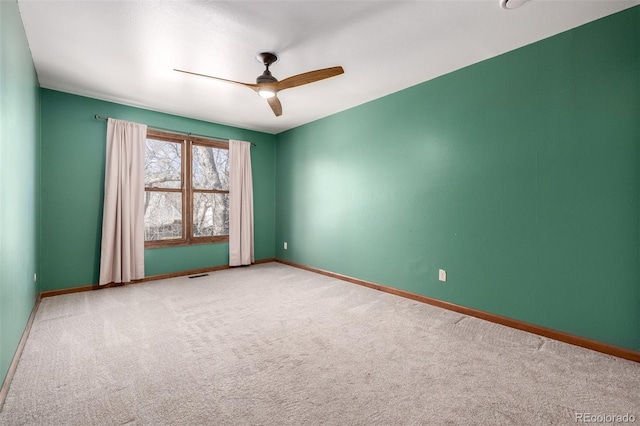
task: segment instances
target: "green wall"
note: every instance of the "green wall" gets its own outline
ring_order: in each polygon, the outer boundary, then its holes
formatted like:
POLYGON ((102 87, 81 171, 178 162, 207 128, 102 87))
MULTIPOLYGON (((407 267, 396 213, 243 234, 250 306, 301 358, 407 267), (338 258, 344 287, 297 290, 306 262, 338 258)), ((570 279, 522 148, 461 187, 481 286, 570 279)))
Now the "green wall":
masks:
POLYGON ((276 154, 276 257, 374 282, 640 351, 639 196, 640 90, 640 10, 639 6, 377 100, 278 135, 276 154), (447 270, 448 282, 438 282, 438 268, 447 270))
MULTIPOLYGON (((255 230, 255 255, 257 260, 274 257, 275 215, 275 136, 268 134, 199 121, 50 90, 42 89, 42 204, 40 269, 42 291, 94 284, 98 282, 99 271, 105 156, 106 122, 93 119, 95 114, 172 129, 227 138, 251 141, 258 145, 251 149, 254 186, 255 230)), ((171 248, 145 249, 145 272, 146 276, 228 264, 228 243, 171 248)))
POLYGON ((16 1, 4 1, 0 2, 0 385, 4 380, 10 364, 33 307, 38 292, 33 276, 37 272, 38 186, 39 136, 39 94, 38 83, 16 1))

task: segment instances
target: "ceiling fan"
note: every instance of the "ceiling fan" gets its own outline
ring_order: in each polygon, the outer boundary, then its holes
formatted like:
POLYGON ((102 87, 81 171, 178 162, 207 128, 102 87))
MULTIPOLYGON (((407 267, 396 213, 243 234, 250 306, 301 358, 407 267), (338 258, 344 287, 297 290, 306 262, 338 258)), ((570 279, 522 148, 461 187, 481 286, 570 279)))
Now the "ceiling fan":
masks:
POLYGON ((235 81, 221 78, 178 69, 174 69, 174 71, 215 79, 221 81, 237 84, 247 87, 257 92, 261 97, 265 98, 276 116, 282 115, 282 106, 277 96, 278 91, 308 84, 345 73, 341 66, 321 69, 300 74, 278 81, 270 72, 269 67, 279 59, 275 54, 267 52, 257 54, 256 59, 265 66, 265 70, 262 75, 258 76, 255 84, 235 81))

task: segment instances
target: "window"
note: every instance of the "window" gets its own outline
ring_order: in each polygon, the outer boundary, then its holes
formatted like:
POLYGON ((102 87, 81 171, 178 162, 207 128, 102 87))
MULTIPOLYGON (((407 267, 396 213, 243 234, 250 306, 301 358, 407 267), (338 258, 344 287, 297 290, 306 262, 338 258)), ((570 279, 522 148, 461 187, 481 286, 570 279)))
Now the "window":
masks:
POLYGON ((144 212, 145 234, 145 247, 159 247, 220 242, 228 242, 229 178, 228 143, 148 130, 146 143, 145 166, 145 197, 144 212))

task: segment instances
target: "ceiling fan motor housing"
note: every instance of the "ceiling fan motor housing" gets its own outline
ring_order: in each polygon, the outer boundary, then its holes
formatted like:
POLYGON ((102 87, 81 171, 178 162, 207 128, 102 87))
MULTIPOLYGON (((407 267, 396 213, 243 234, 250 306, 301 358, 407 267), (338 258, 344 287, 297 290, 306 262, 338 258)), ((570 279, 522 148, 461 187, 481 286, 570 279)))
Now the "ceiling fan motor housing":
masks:
POLYGON ((256 82, 257 84, 272 83, 276 83, 279 81, 274 77, 272 76, 271 72, 267 69, 266 69, 261 76, 257 77, 256 82))

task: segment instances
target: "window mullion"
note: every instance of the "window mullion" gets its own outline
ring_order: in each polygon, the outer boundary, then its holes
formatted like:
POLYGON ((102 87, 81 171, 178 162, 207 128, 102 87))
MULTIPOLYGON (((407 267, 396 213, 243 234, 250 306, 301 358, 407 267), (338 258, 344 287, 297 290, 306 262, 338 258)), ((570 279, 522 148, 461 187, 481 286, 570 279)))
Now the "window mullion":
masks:
POLYGON ((151 187, 145 187, 145 191, 150 192, 174 192, 178 193, 179 191, 180 193, 184 190, 180 189, 173 188, 151 187))
POLYGON ((220 190, 212 189, 214 190, 204 189, 198 189, 194 188, 193 190, 192 188, 192 193, 196 193, 215 194, 227 194, 230 192, 227 190, 220 190))

